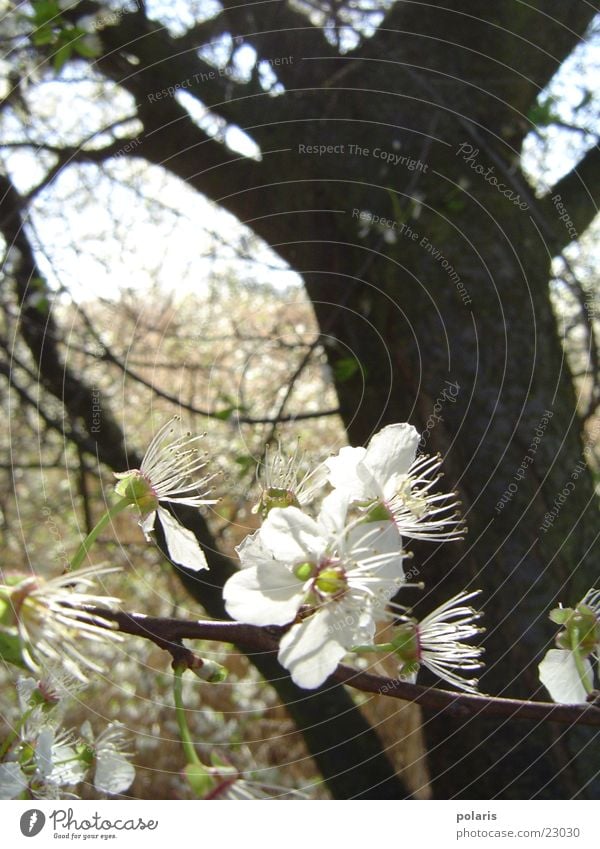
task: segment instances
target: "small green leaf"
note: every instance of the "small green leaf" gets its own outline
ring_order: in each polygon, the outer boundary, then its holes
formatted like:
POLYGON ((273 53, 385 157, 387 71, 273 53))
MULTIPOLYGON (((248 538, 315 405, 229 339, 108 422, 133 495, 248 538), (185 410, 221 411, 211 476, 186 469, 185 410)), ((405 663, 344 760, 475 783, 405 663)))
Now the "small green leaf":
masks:
POLYGON ((37 0, 32 4, 34 13, 33 20, 39 26, 50 22, 59 23, 56 19, 60 19, 60 9, 57 0, 37 0))
POLYGON ((65 44, 58 49, 54 56, 53 65, 56 72, 59 73, 70 58, 72 54, 73 50, 72 44, 65 44))
POLYGON ((334 377, 336 381, 342 383, 347 381, 353 377, 361 368, 359 361, 353 357, 346 357, 338 360, 333 367, 334 377))

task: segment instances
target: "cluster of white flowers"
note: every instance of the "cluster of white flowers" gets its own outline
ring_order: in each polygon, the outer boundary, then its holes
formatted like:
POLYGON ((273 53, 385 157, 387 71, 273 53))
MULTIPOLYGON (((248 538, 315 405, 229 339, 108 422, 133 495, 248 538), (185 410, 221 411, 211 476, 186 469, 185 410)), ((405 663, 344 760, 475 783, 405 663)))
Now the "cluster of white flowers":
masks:
MULTIPOLYGON (((264 522, 236 548, 242 568, 227 581, 223 593, 228 614, 241 623, 282 628, 278 657, 297 685, 309 689, 321 686, 350 651, 388 651, 398 660, 400 676, 414 680, 421 664, 458 689, 475 691, 478 680, 461 676, 480 667, 481 648, 465 643, 481 631, 474 623, 480 615, 465 603, 477 593, 460 593, 419 622, 393 600, 399 590, 410 585, 404 569, 407 539, 441 542, 459 539, 463 531, 454 494, 435 490, 442 458, 416 455, 420 436, 410 424, 394 424, 381 429, 364 448, 346 447, 308 471, 298 444, 288 458, 280 448, 268 452, 258 477, 262 490, 256 510, 264 522), (378 622, 393 619, 394 630, 391 642, 374 646, 378 622)), ((160 524, 171 560, 194 571, 209 568, 196 536, 173 516, 172 506, 200 507, 214 503, 207 486, 214 476, 204 474, 206 456, 198 451, 199 436, 175 435, 173 420, 158 431, 138 468, 116 475, 119 502, 106 513, 80 546, 67 573, 55 578, 28 577, 0 584, 0 656, 40 674, 51 664, 59 664, 81 683, 90 671, 101 670, 81 643, 122 639, 99 609, 115 609, 120 600, 91 591, 95 582, 116 568, 102 565, 78 569, 100 531, 119 512, 134 506, 147 539, 160 524)), ((63 797, 93 769, 95 788, 109 795, 126 792, 135 772, 127 760, 122 727, 112 724, 95 739, 87 722, 78 735, 63 732, 48 717, 49 709, 62 700, 56 689, 22 678, 18 694, 29 704, 17 731, 0 752, 0 798, 63 797)), ((197 772, 191 778, 205 798, 255 796, 256 786, 224 764, 204 768, 196 759, 188 767, 197 772)), ((205 663, 204 677, 218 681, 224 677, 205 663)))
MULTIPOLYGON (((420 434, 409 424, 396 424, 385 427, 372 438, 367 448, 344 447, 310 475, 294 470, 299 466, 297 450, 289 461, 279 451, 266 458, 270 466, 259 476, 264 486, 259 505, 265 522, 236 549, 242 568, 225 585, 224 596, 228 613, 237 621, 260 626, 288 626, 280 641, 279 660, 300 687, 317 688, 333 673, 341 659, 355 647, 369 645, 374 639, 377 622, 389 615, 389 602, 406 583, 404 539, 454 540, 462 534, 455 495, 433 492, 441 462, 439 457, 416 457, 420 434), (310 509, 326 482, 333 488, 323 499, 317 512, 310 509)), ((472 624, 477 615, 473 609, 455 606, 471 596, 462 594, 432 614, 414 631, 411 670, 425 664, 442 678, 463 689, 475 689, 477 682, 460 678, 452 669, 479 669, 480 650, 459 641, 480 632, 472 624)), ((401 658, 401 671, 407 666, 404 640, 390 647, 401 658)))
POLYGON ((15 730, 3 745, 0 766, 0 800, 38 798, 42 799, 77 798, 76 787, 89 776, 96 790, 104 794, 113 795, 125 793, 134 781, 135 770, 128 760, 124 730, 118 723, 110 724, 94 739, 89 722, 84 723, 80 735, 61 729, 66 698, 81 690, 81 684, 56 668, 50 667, 40 680, 22 676, 16 683, 21 716, 15 730))
POLYGON ((538 668, 541 682, 546 688, 554 702, 566 704, 576 704, 585 703, 594 692, 594 672, 593 663, 597 665, 600 657, 600 590, 592 588, 574 608, 564 608, 560 606, 550 612, 550 620, 563 627, 556 639, 557 648, 548 650, 538 668))

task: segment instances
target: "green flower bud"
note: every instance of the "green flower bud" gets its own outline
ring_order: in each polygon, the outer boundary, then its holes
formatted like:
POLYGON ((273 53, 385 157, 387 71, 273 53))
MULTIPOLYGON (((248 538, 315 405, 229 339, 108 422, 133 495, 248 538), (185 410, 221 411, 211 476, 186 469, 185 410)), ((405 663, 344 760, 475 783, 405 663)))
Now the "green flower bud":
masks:
POLYGON ((114 475, 119 479, 119 483, 115 487, 115 491, 121 496, 129 499, 131 504, 138 507, 142 515, 148 515, 157 509, 159 505, 158 499, 148 479, 138 470, 133 470, 129 472, 114 475))
POLYGON ((196 657, 195 662, 188 667, 199 678, 209 683, 220 683, 226 680, 229 671, 223 666, 217 662, 196 657))

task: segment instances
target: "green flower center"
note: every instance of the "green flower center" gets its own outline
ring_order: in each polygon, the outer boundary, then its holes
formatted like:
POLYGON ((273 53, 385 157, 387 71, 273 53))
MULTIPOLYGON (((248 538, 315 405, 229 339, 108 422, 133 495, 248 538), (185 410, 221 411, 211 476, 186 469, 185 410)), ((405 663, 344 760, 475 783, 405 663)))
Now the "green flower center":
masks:
POLYGON ((133 470, 129 472, 116 475, 119 479, 118 483, 115 487, 116 494, 129 499, 130 504, 137 506, 143 516, 145 516, 155 511, 159 505, 158 499, 150 482, 146 476, 138 470, 133 470))
POLYGON ((281 488, 270 487, 263 492, 255 509, 259 512, 262 518, 266 518, 270 510, 274 508, 301 507, 293 491, 281 488))

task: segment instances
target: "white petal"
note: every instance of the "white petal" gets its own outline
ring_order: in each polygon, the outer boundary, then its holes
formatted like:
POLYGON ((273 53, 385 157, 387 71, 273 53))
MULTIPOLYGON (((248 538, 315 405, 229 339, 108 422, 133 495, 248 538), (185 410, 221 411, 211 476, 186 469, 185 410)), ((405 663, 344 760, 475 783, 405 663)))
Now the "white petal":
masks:
POLYGON ((38 686, 38 682, 34 679, 30 677, 24 678, 25 677, 20 677, 17 682, 16 688, 17 690, 20 708, 24 711, 31 707, 30 700, 38 686))
POLYGON ((391 494, 387 489, 395 489, 395 483, 408 472, 415 458, 420 438, 418 431, 411 425, 404 423, 386 426, 372 437, 369 443, 364 460, 364 464, 371 472, 373 476, 386 491, 386 497, 391 494))
POLYGON ((275 508, 270 511, 260 531, 262 543, 271 554, 273 558, 287 565, 317 559, 325 551, 326 541, 318 524, 311 518, 295 507, 286 508, 275 508))
POLYGON ((48 727, 41 730, 38 736, 36 743, 35 759, 38 771, 45 780, 51 775, 53 769, 52 756, 52 752, 54 741, 54 730, 48 727))
POLYGON ((332 535, 341 534, 346 524, 346 520, 350 498, 347 492, 342 490, 335 490, 325 497, 322 503, 321 509, 319 513, 318 522, 323 529, 326 535, 332 535))
POLYGON ((109 794, 114 795, 123 793, 129 789, 135 777, 135 768, 126 759, 123 755, 116 751, 107 750, 98 753, 94 781, 94 785, 97 790, 109 794))
MULTIPOLYGON (((587 692, 580 679, 572 652, 558 649, 550 649, 538 667, 540 680, 546 688, 554 702, 566 704, 578 704, 585 703, 587 699, 587 692)), ((592 668, 589 660, 585 659, 583 663, 588 677, 591 682, 592 668)))
POLYGON ((225 584, 223 594, 226 608, 230 616, 237 621, 255 625, 283 625, 293 621, 305 595, 302 583, 282 564, 275 562, 267 562, 257 567, 248 567, 233 575, 225 584))
POLYGON ((248 534, 240 544, 235 549, 243 568, 256 565, 267 560, 272 560, 271 556, 267 551, 263 543, 261 536, 261 528, 251 534, 248 534))
POLYGON ((209 568, 204 554, 194 534, 189 530, 180 525, 178 521, 167 511, 159 507, 158 514, 164 533, 170 559, 177 564, 196 571, 209 568))
POLYGON ((0 800, 7 800, 14 799, 19 796, 28 785, 27 779, 21 769, 20 765, 16 762, 0 763, 0 800))
POLYGON ((154 528, 156 517, 156 511, 153 511, 147 516, 139 523, 145 535, 146 541, 150 542, 152 538, 151 539, 150 533, 154 528))
MULTIPOLYGON (((395 524, 391 522, 374 522, 361 524, 351 529, 347 536, 345 548, 349 558, 357 562, 358 570, 363 572, 367 570, 369 574, 381 582, 377 593, 386 601, 393 595, 405 578, 403 567, 403 561, 405 554, 402 548, 402 539, 395 524)), ((350 572, 352 577, 357 569, 350 572)))
POLYGON ((373 622, 365 623, 363 613, 340 603, 332 602, 302 622, 293 626, 281 639, 278 659, 283 666, 290 671, 292 679, 298 686, 309 689, 313 689, 321 685, 335 670, 339 662, 351 646, 371 639, 375 627, 373 622))
POLYGON ((325 463, 329 471, 329 481, 335 488, 347 493, 351 500, 368 500, 376 496, 365 483, 359 474, 359 470, 366 454, 366 449, 362 447, 354 447, 346 446, 341 449, 336 456, 328 458, 325 463))

